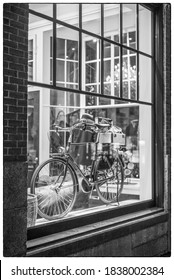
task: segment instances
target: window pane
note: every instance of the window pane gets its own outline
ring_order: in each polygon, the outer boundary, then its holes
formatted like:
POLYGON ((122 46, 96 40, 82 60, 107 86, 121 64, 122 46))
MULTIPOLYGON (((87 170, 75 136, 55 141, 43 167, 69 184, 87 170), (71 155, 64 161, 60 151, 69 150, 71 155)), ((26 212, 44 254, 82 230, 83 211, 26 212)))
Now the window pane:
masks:
POLYGON ((120 95, 120 60, 121 59, 118 58, 114 59, 114 95, 117 97, 121 96, 120 95))
POLYGON ((84 77, 84 81, 85 85, 83 85, 86 90, 91 92, 95 92, 99 93, 100 91, 100 76, 101 72, 100 69, 101 65, 100 60, 101 55, 100 54, 100 40, 94 37, 93 37, 83 34, 82 39, 83 37, 84 47, 82 50, 82 56, 84 57, 85 69, 84 68, 82 69, 86 71, 81 75, 84 77))
POLYGON ((136 80, 137 82, 137 63, 136 54, 129 54, 129 51, 125 50, 124 53, 128 53, 127 54, 126 56, 123 56, 122 74, 123 84, 123 97, 125 98, 136 99, 137 95, 136 84, 137 84, 136 80))
POLYGON ((97 64, 96 62, 94 63, 87 63, 86 66, 86 84, 92 83, 96 83, 97 81, 97 64))
POLYGON ((65 59, 65 39, 57 38, 56 43, 56 58, 60 58, 65 59))
POLYGON ((78 26, 79 24, 79 4, 57 4, 57 19, 65 22, 72 25, 78 26))
POLYGON ((114 41, 119 43, 119 33, 120 27, 120 4, 104 4, 104 35, 106 38, 112 29, 112 33, 114 34, 118 34, 113 37, 114 41))
POLYGON ((57 45, 56 54, 58 59, 57 59, 56 78, 58 82, 63 81, 61 82, 66 82, 61 86, 68 86, 67 83, 74 83, 76 89, 78 85, 79 65, 78 60, 78 56, 79 48, 78 50, 79 40, 79 36, 78 32, 70 28, 65 27, 63 26, 57 25, 57 45))
POLYGON ((33 60, 33 40, 29 40, 28 43, 28 60, 33 60))
MULTIPOLYGON (((65 104, 65 99, 64 92, 57 90, 50 90, 50 105, 60 105, 64 106, 65 104)), ((57 84, 57 86, 62 86, 59 84, 57 84)))
POLYGON ((149 54, 153 53, 152 52, 152 37, 151 39, 152 33, 152 12, 149 10, 145 8, 140 5, 139 6, 139 50, 149 54))
POLYGON ((97 59, 97 39, 93 39, 93 40, 86 41, 85 45, 86 57, 86 61, 95 60, 97 59))
POLYGON ((29 14, 29 38, 33 38, 33 64, 34 68, 33 69, 34 73, 33 74, 33 81, 48 84, 50 84, 51 66, 50 58, 50 54, 52 54, 52 45, 51 41, 53 36, 53 32, 52 29, 53 25, 52 22, 46 20, 40 17, 37 17, 33 15, 29 14), (42 32, 38 32, 40 26, 44 25, 43 26, 45 27, 42 32))
POLYGON ((123 44, 124 44, 133 48, 136 48, 136 4, 123 4, 123 24, 123 39, 122 37, 123 44), (134 34, 134 36, 131 35, 134 34), (135 41, 134 42, 134 43, 131 42, 135 41))
POLYGON ((145 57, 147 56, 139 55, 139 99, 142 101, 151 102, 152 100, 152 68, 152 62, 151 58, 145 57))
POLYGON ((82 28, 90 32, 100 35, 101 33, 100 29, 101 21, 100 16, 101 18, 101 5, 99 4, 82 4, 82 28))
POLYGON ((67 54, 66 58, 72 60, 78 60, 78 42, 76 41, 71 40, 67 40, 67 54))
POLYGON ((67 62, 67 78, 66 80, 67 82, 78 83, 78 63, 72 62, 67 62))
POLYGON ((56 63, 56 81, 58 82, 62 81, 60 82, 65 82, 65 62, 60 60, 57 60, 56 63))
POLYGON ((33 62, 29 62, 28 65, 28 79, 29 81, 33 81, 33 62))
POLYGON ((51 17, 53 16, 53 4, 29 4, 29 9, 31 9, 35 11, 51 17))

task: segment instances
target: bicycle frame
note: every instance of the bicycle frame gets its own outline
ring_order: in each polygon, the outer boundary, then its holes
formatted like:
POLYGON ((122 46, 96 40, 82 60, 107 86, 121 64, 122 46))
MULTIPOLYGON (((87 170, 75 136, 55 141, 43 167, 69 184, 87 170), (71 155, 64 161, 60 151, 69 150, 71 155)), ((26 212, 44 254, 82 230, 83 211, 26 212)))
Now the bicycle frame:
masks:
MULTIPOLYGON (((66 151, 63 153, 58 154, 52 157, 54 157, 55 158, 60 156, 64 158, 66 161, 66 167, 62 181, 63 182, 66 176, 66 173, 68 164, 70 164, 72 168, 76 171, 78 171, 83 178, 85 182, 86 182, 88 186, 92 187, 92 191, 95 185, 99 183, 102 184, 108 181, 108 180, 112 180, 114 177, 114 170, 112 170, 113 175, 100 180, 94 181, 94 173, 93 173, 95 169, 94 169, 97 159, 98 159, 102 156, 107 163, 110 169, 111 167, 111 165, 106 155, 104 154, 94 155, 95 159, 93 161, 92 159, 92 164, 90 168, 90 172, 89 179, 87 179, 85 175, 77 163, 73 160, 72 156, 68 153, 67 148, 66 151), (91 181, 88 180, 90 179, 91 181)), ((60 189, 62 184, 62 182, 59 186, 60 189)), ((116 156, 118 157, 118 150, 116 156)), ((86 144, 92 144, 87 142, 86 144)), ((80 144, 79 142, 79 145, 84 145, 84 144, 80 144)), ((96 144, 97 146, 97 142, 93 144, 96 144)), ((57 182, 59 179, 58 177, 57 182)))

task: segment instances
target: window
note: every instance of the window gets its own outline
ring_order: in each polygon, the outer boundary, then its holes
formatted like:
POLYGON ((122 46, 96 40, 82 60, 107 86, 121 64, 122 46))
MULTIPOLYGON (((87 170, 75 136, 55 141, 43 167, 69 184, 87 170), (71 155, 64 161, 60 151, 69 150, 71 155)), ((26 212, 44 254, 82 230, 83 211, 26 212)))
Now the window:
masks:
MULTIPOLYGON (((153 151, 153 95, 153 78, 152 74, 153 58, 153 13, 148 9, 140 4, 36 4, 30 4, 30 13, 29 36, 36 41, 29 40, 29 50, 28 63, 29 67, 28 88, 29 93, 28 102, 28 149, 33 165, 30 171, 31 177, 36 167, 57 153, 51 141, 56 125, 63 127, 59 132, 59 146, 66 147, 70 136, 70 128, 77 123, 84 113, 90 113, 96 123, 102 117, 113 119, 113 126, 121 128, 125 138, 125 142, 120 153, 124 162, 123 167, 124 179, 123 190, 120 196, 120 206, 127 207, 133 204, 153 201, 154 195, 153 168, 154 164, 153 151), (37 134, 32 135, 33 127, 37 125, 37 134), (35 75, 34 74, 33 63, 35 63, 35 75), (33 58, 35 53, 35 62, 33 58)), ((83 193, 81 186, 86 183, 79 176, 79 192, 74 205, 68 217, 77 217, 82 214, 88 215, 89 211, 99 212, 105 208, 105 204, 99 200, 95 188, 91 196, 87 193, 83 193)), ((55 178, 55 170, 58 166, 49 166, 44 176, 45 185, 38 185, 42 188, 48 185, 47 176, 51 171, 55 178)), ((78 162, 79 169, 85 172, 87 179, 89 175, 89 168, 78 162)), ((36 224, 49 223, 48 219, 38 215, 36 224)), ((119 209, 112 202, 108 209, 119 209)), ((108 186, 110 197, 113 193, 108 186)))

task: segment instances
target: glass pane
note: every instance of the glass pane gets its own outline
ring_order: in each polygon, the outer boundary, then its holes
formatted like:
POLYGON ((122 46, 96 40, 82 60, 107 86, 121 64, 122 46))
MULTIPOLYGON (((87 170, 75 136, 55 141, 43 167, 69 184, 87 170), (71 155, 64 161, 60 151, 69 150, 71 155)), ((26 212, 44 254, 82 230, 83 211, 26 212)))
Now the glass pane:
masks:
POLYGON ((110 105, 111 104, 111 100, 109 98, 107 99, 108 98, 99 97, 99 105, 103 106, 102 105, 104 106, 105 105, 110 105))
POLYGON ((71 40, 67 40, 67 51, 66 58, 72 60, 77 60, 78 62, 78 42, 76 41, 71 40))
POLYGON ((67 82, 78 83, 78 63, 74 62, 67 62, 67 68, 66 66, 67 72, 67 78, 66 80, 67 82))
MULTIPOLYGON (((105 41, 104 42, 104 58, 112 57, 111 56, 111 44, 109 42, 105 41)), ((111 38, 109 37, 108 37, 109 39, 111 38)))
POLYGON ((100 35, 101 33, 100 27, 101 25, 101 5, 99 4, 82 4, 82 28, 90 32, 100 35))
POLYGON ((150 102, 152 101, 152 62, 151 58, 145 57, 147 56, 139 55, 139 98, 141 101, 150 102))
MULTIPOLYGON (((93 106, 97 104, 97 98, 96 97, 87 95, 86 98, 86 106, 93 106)), ((85 90, 90 91, 88 89, 85 90)))
POLYGON ((120 4, 104 4, 104 35, 106 38, 112 29, 112 33, 118 35, 114 36, 114 41, 119 43, 119 39, 120 21, 120 4))
POLYGON ((123 87, 122 85, 123 95, 122 93, 123 98, 129 98, 129 93, 128 82, 127 81, 123 81, 123 87))
MULTIPOLYGON (((64 106, 65 104, 65 96, 63 91, 55 90, 50 90, 50 105, 60 105, 64 106)), ((57 84, 57 86, 62 86, 59 84, 57 84)))
POLYGON ((67 87, 67 83, 76 83, 75 89, 76 87, 77 89, 78 81, 79 70, 78 55, 78 48, 79 36, 78 32, 70 28, 68 28, 64 26, 57 25, 57 58, 59 58, 57 61, 57 69, 56 67, 57 74, 56 72, 57 81, 62 81, 66 83, 63 86, 67 87))
POLYGON ((56 58, 60 58, 65 59, 65 39, 57 38, 56 41, 56 58))
POLYGON ((89 40, 85 42, 86 60, 87 61, 96 60, 97 58, 97 39, 94 38, 93 40, 89 40))
POLYGON ((56 81, 58 82, 63 81, 61 82, 65 82, 65 62, 60 60, 57 60, 56 63, 56 81))
POLYGON ((79 4, 57 4, 57 19, 65 22, 72 25, 78 26, 79 24, 79 4))
POLYGON ((123 35, 122 39, 123 43, 124 44, 131 47, 136 48, 136 4, 123 4, 123 17, 122 21, 123 19, 122 25, 123 23, 123 35), (133 38, 131 34, 134 34, 134 36, 133 38), (135 41, 134 42, 134 43, 131 42, 135 41))
POLYGON ((107 60, 105 61, 104 62, 104 83, 106 81, 107 82, 111 82, 111 60, 107 60))
POLYGON ((33 60, 33 40, 29 40, 28 43, 28 60, 33 60))
POLYGON ((28 79, 29 81, 33 81, 33 62, 28 62, 28 79))
POLYGON ((114 95, 117 97, 121 96, 120 95, 120 59, 118 58, 116 59, 114 59, 114 95))
POLYGON ((31 9, 35 11, 51 17, 53 16, 53 4, 29 4, 29 9, 31 9))
POLYGON ((145 8, 140 5, 139 6, 139 50, 149 54, 153 53, 152 52, 152 12, 149 10, 145 8))
POLYGON ((72 108, 72 106, 76 107, 80 107, 80 95, 75 93, 70 92, 66 92, 66 98, 67 106, 71 106, 72 108))
POLYGON ((93 84, 90 85, 85 87, 85 90, 92 93, 98 93, 99 92, 98 87, 97 85, 91 85, 93 84))
POLYGON ((47 84, 51 84, 50 83, 51 68, 50 55, 52 55, 52 48, 53 26, 52 22, 36 16, 29 14, 29 38, 33 38, 33 67, 34 65, 33 81, 47 84), (40 27, 40 26, 44 26, 44 30, 43 28, 41 33, 38 31, 40 27))
MULTIPOLYGON (((137 63, 136 54, 129 54, 129 51, 126 50, 122 52, 127 52, 127 56, 123 56, 122 74, 123 84, 123 97, 125 98, 136 99, 137 93, 136 86, 137 82, 137 63)), ((132 51, 131 53, 133 53, 132 51)))
POLYGON ((92 83, 96 83, 97 81, 97 63, 87 63, 86 66, 86 84, 92 83))

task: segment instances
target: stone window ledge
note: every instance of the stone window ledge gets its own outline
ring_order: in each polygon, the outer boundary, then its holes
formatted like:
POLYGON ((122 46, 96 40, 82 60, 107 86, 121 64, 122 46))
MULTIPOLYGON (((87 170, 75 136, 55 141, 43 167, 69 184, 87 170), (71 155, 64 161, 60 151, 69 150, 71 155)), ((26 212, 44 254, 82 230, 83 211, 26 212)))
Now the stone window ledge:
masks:
POLYGON ((163 210, 165 209, 154 207, 146 210, 139 211, 135 213, 126 214, 119 217, 109 219, 70 229, 62 231, 57 233, 51 234, 37 238, 28 240, 27 245, 27 257, 55 256, 66 256, 74 254, 79 251, 93 247, 109 241, 110 240, 122 237, 138 231, 148 227, 154 226, 156 224, 162 223, 168 221, 168 213, 163 210))

